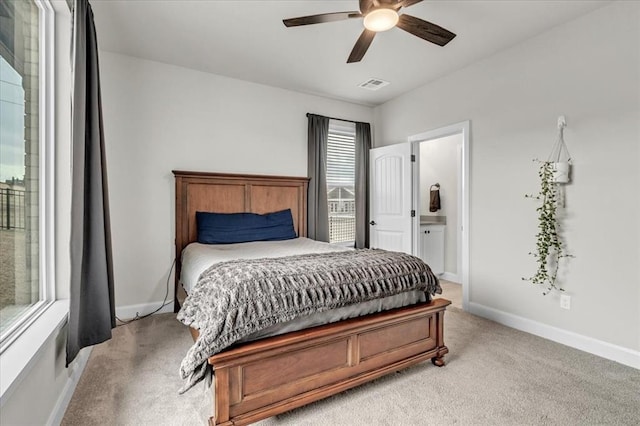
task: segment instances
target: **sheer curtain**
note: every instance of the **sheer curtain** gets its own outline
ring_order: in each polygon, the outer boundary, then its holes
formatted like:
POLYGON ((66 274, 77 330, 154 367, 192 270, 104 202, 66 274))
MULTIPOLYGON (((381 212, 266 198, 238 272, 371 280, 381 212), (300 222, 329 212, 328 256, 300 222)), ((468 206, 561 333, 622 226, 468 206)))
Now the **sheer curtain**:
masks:
POLYGON ((355 248, 365 248, 369 247, 369 151, 371 148, 371 132, 369 123, 356 122, 355 151, 355 192, 356 214, 356 231, 355 248))
POLYGON ((109 211, 106 168, 97 43, 92 10, 87 0, 77 0, 74 5, 73 56, 72 140, 73 154, 71 229, 70 253, 71 261, 70 302, 66 362, 68 366, 82 348, 102 342, 111 338, 111 331, 115 326, 114 292, 109 211))
POLYGON ((308 237, 315 240, 329 242, 329 226, 326 173, 327 149, 329 126, 329 118, 323 116, 311 114, 307 114, 308 120, 308 172, 310 179, 308 193, 308 224, 307 228, 308 237))

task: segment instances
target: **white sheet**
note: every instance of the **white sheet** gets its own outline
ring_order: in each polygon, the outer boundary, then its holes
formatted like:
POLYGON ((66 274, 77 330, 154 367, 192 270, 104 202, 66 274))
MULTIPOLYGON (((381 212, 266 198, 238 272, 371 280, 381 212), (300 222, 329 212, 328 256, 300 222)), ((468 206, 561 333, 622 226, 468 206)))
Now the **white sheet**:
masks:
POLYGON ((196 243, 189 244, 182 252, 182 266, 180 279, 185 290, 188 294, 204 271, 215 263, 239 259, 248 259, 271 258, 311 253, 320 253, 338 251, 351 250, 347 247, 313 240, 302 237, 289 240, 277 241, 265 241, 231 244, 212 245, 196 243))

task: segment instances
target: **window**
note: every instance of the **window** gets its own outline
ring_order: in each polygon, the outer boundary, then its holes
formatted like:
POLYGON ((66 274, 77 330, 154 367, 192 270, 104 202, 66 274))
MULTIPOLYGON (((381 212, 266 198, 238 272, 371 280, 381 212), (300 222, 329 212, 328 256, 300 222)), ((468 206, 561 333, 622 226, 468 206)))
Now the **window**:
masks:
POLYGON ((330 243, 338 243, 353 244, 355 240, 356 217, 355 212, 355 123, 331 119, 329 123, 329 128, 327 152, 327 187, 329 219, 330 243))
POLYGON ((52 68, 53 12, 47 0, 0 1, 0 353, 53 299, 52 285, 53 251, 50 246, 53 242, 53 213, 52 208, 53 182, 52 151, 46 147, 52 142, 52 68))

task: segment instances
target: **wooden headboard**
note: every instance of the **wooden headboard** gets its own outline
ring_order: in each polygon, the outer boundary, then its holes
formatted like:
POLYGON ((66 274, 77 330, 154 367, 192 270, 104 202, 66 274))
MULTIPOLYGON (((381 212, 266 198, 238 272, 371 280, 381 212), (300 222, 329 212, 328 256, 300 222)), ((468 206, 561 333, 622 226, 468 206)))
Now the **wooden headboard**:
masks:
POLYGON ((294 226, 298 236, 305 237, 307 233, 307 193, 309 177, 293 177, 231 174, 179 171, 173 171, 175 178, 175 228, 176 264, 174 302, 174 311, 180 308, 177 299, 181 266, 182 251, 189 243, 197 241, 197 232, 195 215, 196 211, 224 213, 249 212, 263 214, 290 208, 293 216, 294 226))

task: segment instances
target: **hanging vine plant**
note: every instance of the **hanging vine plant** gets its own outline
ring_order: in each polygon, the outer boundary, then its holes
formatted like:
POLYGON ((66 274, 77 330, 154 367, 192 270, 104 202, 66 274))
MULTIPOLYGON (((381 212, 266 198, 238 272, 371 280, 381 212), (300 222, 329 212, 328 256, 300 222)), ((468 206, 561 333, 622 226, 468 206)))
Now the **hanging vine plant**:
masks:
POLYGON ((543 292, 543 296, 554 290, 565 291, 557 281, 559 266, 563 258, 573 257, 565 252, 564 245, 559 232, 559 224, 557 215, 560 202, 560 194, 558 184, 554 177, 555 170, 553 161, 546 161, 534 160, 540 164, 539 172, 540 184, 540 191, 536 194, 526 194, 525 198, 531 198, 542 202, 536 210, 538 214, 538 232, 536 236, 536 251, 528 253, 536 258, 538 267, 536 273, 529 278, 521 278, 537 285, 543 285, 547 288, 543 292))

